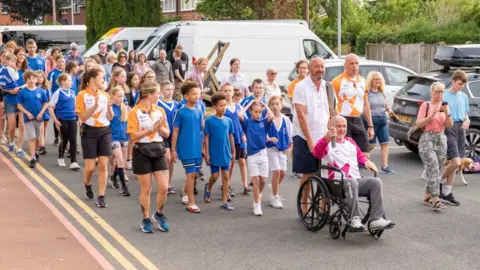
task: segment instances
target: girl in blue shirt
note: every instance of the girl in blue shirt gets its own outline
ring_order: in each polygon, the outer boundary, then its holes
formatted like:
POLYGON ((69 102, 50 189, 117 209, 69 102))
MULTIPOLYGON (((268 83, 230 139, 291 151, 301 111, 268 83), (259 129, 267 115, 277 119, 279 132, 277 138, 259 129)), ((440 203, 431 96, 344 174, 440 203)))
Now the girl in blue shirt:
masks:
POLYGON ((119 187, 117 179, 117 175, 120 180, 122 187, 121 195, 126 196, 130 196, 128 188, 126 185, 125 168, 125 161, 126 161, 129 138, 127 134, 127 121, 128 115, 126 106, 123 101, 125 96, 122 86, 113 87, 110 92, 113 103, 112 108, 114 115, 113 119, 110 122, 110 128, 112 132, 112 150, 116 165, 114 172, 109 181, 113 188, 118 189, 119 187))
MULTIPOLYGON (((59 86, 57 80, 60 75, 64 72, 65 68, 65 58, 61 55, 60 55, 56 57, 56 64, 55 68, 48 73, 47 76, 50 86, 50 90, 52 94, 52 95, 58 90, 59 86)), ((59 145, 59 132, 53 124, 55 138, 54 143, 55 146, 59 145)), ((72 80, 76 80, 76 78, 72 76, 72 80)))
POLYGON ((71 62, 67 64, 65 71, 68 74, 72 77, 72 88, 71 88, 75 93, 77 96, 79 91, 78 87, 78 84, 75 76, 78 72, 78 65, 75 61, 71 61, 71 62))
MULTIPOLYGON (((43 115, 43 123, 41 132, 40 143, 39 147, 38 152, 41 155, 45 155, 47 152, 45 146, 45 140, 47 133, 47 127, 50 119, 50 115, 48 109, 43 115)), ((50 101, 51 97, 51 93, 49 89, 49 86, 48 81, 44 72, 40 70, 35 71, 35 72, 37 79, 37 87, 38 87, 43 90, 46 95, 48 101, 50 101)))
POLYGON ((292 124, 289 118, 281 114, 282 106, 282 98, 279 96, 273 96, 269 102, 269 106, 274 115, 272 123, 268 131, 267 138, 267 151, 269 167, 272 174, 272 193, 270 197, 270 203, 272 207, 278 209, 283 208, 282 201, 278 194, 278 189, 286 174, 287 168, 287 155, 293 149, 292 132, 292 124))

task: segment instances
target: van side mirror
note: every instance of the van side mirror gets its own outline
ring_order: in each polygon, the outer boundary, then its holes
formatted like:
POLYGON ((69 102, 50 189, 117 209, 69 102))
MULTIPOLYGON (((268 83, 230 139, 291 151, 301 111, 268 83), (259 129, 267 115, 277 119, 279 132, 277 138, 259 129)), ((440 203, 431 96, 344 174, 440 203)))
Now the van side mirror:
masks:
POLYGON ((159 59, 160 56, 159 55, 160 52, 158 48, 154 48, 153 54, 153 58, 156 60, 159 59))

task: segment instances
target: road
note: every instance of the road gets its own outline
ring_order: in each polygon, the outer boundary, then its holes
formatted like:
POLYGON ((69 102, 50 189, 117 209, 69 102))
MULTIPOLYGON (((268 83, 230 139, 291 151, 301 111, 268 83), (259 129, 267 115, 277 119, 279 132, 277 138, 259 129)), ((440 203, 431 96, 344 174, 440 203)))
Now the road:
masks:
MULTIPOLYGON (((454 194, 462 204, 458 207, 450 207, 440 214, 422 204, 424 183, 420 178, 422 167, 419 157, 391 143, 390 165, 398 174, 394 176, 381 175, 384 186, 384 201, 388 219, 396 221, 396 227, 384 233, 380 239, 375 239, 366 233, 348 234, 346 240, 332 240, 327 227, 316 233, 307 231, 299 221, 296 210, 296 194, 299 181, 288 176, 281 187, 281 195, 286 199, 282 211, 268 206, 268 191, 264 192, 263 217, 253 217, 251 196, 239 194, 233 200, 234 212, 227 212, 220 209, 220 192, 218 185, 214 188, 212 204, 204 204, 201 193, 195 197, 203 213, 195 214, 186 212, 179 195, 169 196, 166 211, 171 229, 169 233, 156 232, 149 235, 140 232, 141 214, 138 199, 139 187, 131 171, 129 170, 131 198, 122 197, 119 190, 108 188, 106 198, 109 207, 97 210, 93 201, 85 201, 82 172, 73 172, 56 166, 56 147, 47 146, 48 154, 41 157, 40 166, 31 173, 24 162, 17 166, 25 175, 115 268, 163 269, 304 269, 325 267, 332 269, 416 269, 431 268, 433 264, 440 269, 480 269, 478 262, 478 252, 480 244, 477 228, 480 218, 476 211, 480 202, 480 185, 478 175, 467 175, 468 187, 457 184, 454 188, 454 194)), ((179 190, 185 177, 182 168, 176 165, 172 186, 179 190)), ((234 189, 240 190, 239 174, 236 170, 233 182, 234 189)), ((379 165, 379 151, 374 150, 372 159, 379 165)), ((20 161, 5 152, 5 148, 0 150, 16 164, 20 161)), ((200 191, 204 183, 199 184, 200 191)))

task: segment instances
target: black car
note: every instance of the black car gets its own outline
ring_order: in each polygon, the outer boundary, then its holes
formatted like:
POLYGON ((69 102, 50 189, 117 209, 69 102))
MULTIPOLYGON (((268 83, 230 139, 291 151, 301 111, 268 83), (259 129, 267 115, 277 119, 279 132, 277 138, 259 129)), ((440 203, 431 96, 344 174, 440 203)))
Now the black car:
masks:
POLYGON ((469 97, 469 109, 470 127, 466 132, 466 154, 470 157, 480 155, 480 111, 479 107, 480 103, 480 45, 459 45, 439 48, 434 58, 434 62, 443 66, 443 69, 431 71, 415 75, 409 77, 408 83, 402 87, 395 97, 392 109, 398 117, 399 122, 389 121, 389 130, 390 136, 394 138, 397 144, 403 145, 412 152, 418 153, 418 146, 407 141, 407 133, 413 123, 415 123, 420 105, 424 102, 430 100, 430 85, 434 82, 439 81, 444 83, 447 89, 451 86, 451 77, 455 70, 459 68, 466 72, 469 80, 462 90, 469 97))

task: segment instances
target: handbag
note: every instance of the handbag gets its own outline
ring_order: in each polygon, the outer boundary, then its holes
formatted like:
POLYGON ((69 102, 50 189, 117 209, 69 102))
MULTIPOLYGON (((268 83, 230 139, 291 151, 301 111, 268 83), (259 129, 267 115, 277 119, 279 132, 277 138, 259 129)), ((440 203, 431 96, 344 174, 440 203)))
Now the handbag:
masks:
POLYGON ((145 144, 138 144, 139 151, 145 156, 149 158, 160 158, 164 156, 166 151, 165 147, 164 147, 163 143, 147 143, 145 144))
MULTIPOLYGON (((424 131, 424 128, 418 128, 415 122, 409 130, 407 134, 407 138, 410 143, 417 144, 419 143, 420 138, 422 135, 424 131)), ((426 118, 428 115, 429 107, 429 103, 427 103, 427 106, 425 116, 426 118)))

